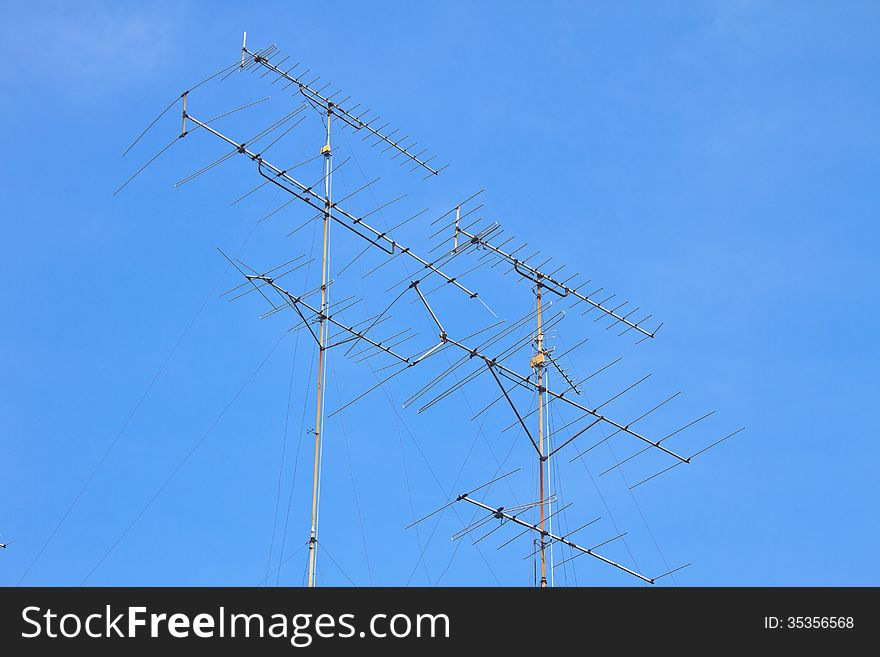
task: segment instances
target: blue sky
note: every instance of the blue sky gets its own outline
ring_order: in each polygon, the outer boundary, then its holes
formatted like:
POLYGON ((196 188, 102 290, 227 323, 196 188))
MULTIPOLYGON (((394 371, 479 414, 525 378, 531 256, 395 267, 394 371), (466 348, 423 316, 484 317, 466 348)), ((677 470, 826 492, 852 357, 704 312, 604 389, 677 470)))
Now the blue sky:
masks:
MULTIPOLYGON (((145 124, 185 87, 236 59, 243 29, 255 47, 272 43, 418 139, 451 166, 427 183, 347 134, 335 136, 336 194, 347 194, 377 174, 384 180, 351 203, 361 213, 405 191, 407 198, 375 218, 392 224, 424 206, 433 217, 483 187, 486 217, 666 322, 655 340, 637 346, 572 311, 552 338, 561 346, 591 337, 569 365, 582 376, 621 355, 622 363, 589 383, 584 396, 597 403, 650 372, 651 380, 608 408, 608 416, 626 418, 681 389, 685 393, 644 430, 658 436, 712 409, 717 413, 674 445, 689 453, 743 425, 748 430, 685 466, 631 491, 627 485, 665 464, 653 455, 609 476, 598 473, 639 447, 619 436, 583 463, 560 459, 558 494, 574 504, 559 521, 564 529, 603 517, 582 539, 592 545, 626 530, 608 555, 652 575, 689 561, 694 564, 662 585, 878 585, 877 436, 872 405, 877 396, 878 158, 880 11, 875 3, 497 3, 346 3, 263 3, 255 10, 238 3, 66 4, 6 2, 0 32, 13 58, 0 72, 3 224, 0 429, 0 540, 16 541, 0 554, 0 585, 220 584, 303 583, 310 494, 313 346, 283 318, 261 319, 259 298, 228 304, 217 293, 238 283, 216 246, 265 268, 311 250, 315 225, 285 237, 310 216, 295 205, 259 223, 284 198, 267 189, 232 207, 230 201, 260 182, 246 162, 231 161, 177 190, 172 184, 225 151, 205 134, 180 141, 119 196, 112 191, 179 130, 179 114, 168 116, 123 160, 119 155, 145 124), (58 524, 110 444, 114 447, 64 521, 58 524)), ((495 392, 484 379, 424 413, 400 405, 430 374, 414 372, 327 422, 322 492, 320 584, 528 585, 532 576, 527 539, 498 551, 506 528, 476 546, 449 539, 472 515, 466 508, 409 531, 404 525, 505 466, 524 470, 486 497, 495 505, 534 497, 529 446, 499 408, 482 423, 468 420, 495 392)), ((253 132, 299 102, 255 75, 241 74, 192 94, 192 115, 209 117, 270 93, 273 99, 222 124, 233 136, 253 132)), ((491 269, 469 280, 499 315, 511 320, 530 310, 529 290, 491 269)), ((327 405, 336 407, 375 380, 366 366, 332 354, 327 405)), ((273 149, 278 160, 296 162, 317 154, 320 125, 310 116, 273 149)), ((583 557, 554 572, 558 584, 638 584, 583 557)), ((435 301, 456 331, 494 321, 481 307, 441 291, 435 301)), ((386 288, 361 261, 333 285, 365 297, 375 313, 386 288)), ((408 226, 404 238, 424 251, 432 230, 425 221, 408 226)), ((293 290, 314 286, 317 268, 288 279, 293 290)), ((336 232, 335 263, 358 245, 336 232)), ((302 177, 320 180, 318 161, 302 177)))

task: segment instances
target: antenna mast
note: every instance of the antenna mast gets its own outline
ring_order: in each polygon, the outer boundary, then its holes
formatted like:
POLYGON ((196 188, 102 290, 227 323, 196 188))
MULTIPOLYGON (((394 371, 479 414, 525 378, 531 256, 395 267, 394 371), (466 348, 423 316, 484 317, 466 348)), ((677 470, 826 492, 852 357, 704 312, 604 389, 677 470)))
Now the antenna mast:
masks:
POLYGON ((536 353, 532 358, 530 364, 534 371, 538 382, 538 430, 539 442, 538 459, 539 481, 538 499, 540 503, 540 525, 541 533, 540 538, 541 565, 540 588, 548 587, 547 581, 545 527, 546 508, 548 501, 545 494, 545 464, 549 484, 549 458, 545 456, 544 409, 544 364, 545 358, 542 319, 543 312, 542 305, 541 283, 539 277, 534 288, 536 303, 536 353))
POLYGON ((311 514, 311 528, 309 540, 309 562, 308 587, 314 587, 316 583, 317 555, 317 537, 318 527, 323 425, 324 421, 324 404, 326 369, 325 358, 327 338, 327 314, 329 299, 328 281, 329 275, 330 218, 331 214, 332 171, 331 130, 332 103, 327 100, 326 123, 326 141, 320 152, 324 158, 324 202, 322 256, 321 309, 319 316, 319 329, 317 387, 313 481, 313 492, 311 514))

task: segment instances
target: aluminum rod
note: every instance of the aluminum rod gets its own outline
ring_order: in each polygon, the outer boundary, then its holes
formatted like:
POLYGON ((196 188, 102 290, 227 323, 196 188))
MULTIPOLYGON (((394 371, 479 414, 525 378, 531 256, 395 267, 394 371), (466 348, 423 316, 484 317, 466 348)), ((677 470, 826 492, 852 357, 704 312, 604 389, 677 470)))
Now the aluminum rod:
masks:
POLYGON ((439 170, 430 166, 423 160, 417 157, 404 148, 400 144, 405 138, 394 141, 387 135, 373 128, 369 123, 365 123, 357 117, 351 114, 328 98, 310 87, 313 82, 307 84, 302 82, 305 77, 297 77, 279 68, 261 54, 252 52, 244 48, 243 52, 252 58, 257 64, 275 72, 279 77, 289 80, 291 84, 296 84, 303 95, 308 98, 327 108, 327 113, 337 117, 356 130, 366 130, 371 135, 388 144, 388 148, 394 148, 401 154, 422 167, 434 175, 439 174, 439 170))
POLYGON ((326 121, 326 141, 322 151, 325 158, 323 232, 322 257, 321 310, 319 316, 319 333, 316 406, 314 461, 313 468, 313 487, 311 511, 311 525, 309 539, 309 555, 308 588, 316 587, 317 555, 317 544, 319 513, 319 504, 323 426, 324 421, 325 367, 325 347, 328 335, 327 314, 329 299, 328 281, 329 277, 330 215, 332 186, 331 115, 328 110, 326 121))
MULTIPOLYGON (((358 217, 344 210, 337 204, 331 202, 330 219, 348 228, 390 254, 397 249, 467 294, 471 298, 478 298, 477 294, 429 263, 410 249, 390 238, 387 233, 374 228, 358 217), (373 240, 360 233, 343 219, 349 220, 352 224, 363 228, 374 236, 373 240), (379 241, 389 246, 391 251, 381 246, 379 241)), ((239 143, 188 114, 187 116, 191 121, 235 147, 241 153, 258 163, 258 167, 262 175, 317 210, 324 211, 323 198, 308 186, 295 179, 285 171, 272 164, 247 148, 246 143, 239 143), (297 189, 292 189, 280 183, 279 179, 291 184, 297 189), (262 170, 264 166, 275 175, 266 174, 262 170)))
MULTIPOLYGON (((544 385, 544 360, 545 356, 543 343, 542 310, 542 285, 539 278, 535 287, 536 309, 536 354, 531 361, 537 382, 538 400, 538 434, 539 438, 538 447, 539 490, 540 510, 540 527, 542 535, 540 547, 541 557, 541 574, 540 585, 542 589, 547 587, 547 573, 546 546, 543 538, 545 529, 546 513, 546 505, 544 493, 545 484, 545 452, 544 419, 545 393, 546 389, 544 385)), ((549 474, 549 461, 546 468, 549 474)))
POLYGON ((684 463, 690 463, 690 458, 681 456, 673 451, 667 449, 658 443, 632 430, 627 426, 622 425, 594 409, 589 408, 567 397, 562 393, 558 393, 542 386, 535 382, 530 380, 507 367, 453 339, 447 338, 450 343, 471 354, 482 359, 486 362, 491 362, 497 366, 500 372, 504 373, 520 385, 537 390, 543 387, 543 392, 553 398, 564 402, 611 425, 618 429, 651 445, 684 463))
POLYGON ((575 543, 564 537, 542 529, 537 525, 522 520, 513 515, 504 512, 503 508, 494 508, 464 494, 459 498, 487 511, 494 512, 497 518, 504 518, 509 521, 536 532, 541 535, 542 539, 547 538, 566 545, 573 549, 593 557, 605 563, 623 571, 647 583, 653 584, 654 580, 608 558, 596 552, 591 548, 586 548, 575 543))
MULTIPOLYGON (((511 399, 508 393, 500 379, 495 372, 492 366, 487 364, 488 369, 498 384, 503 394, 517 418, 519 422, 533 446, 538 453, 540 462, 543 462, 543 455, 541 446, 536 442, 515 405, 511 399)), ((540 500, 543 500, 543 490, 541 490, 541 495, 540 500)))
POLYGON ((496 247, 487 241, 464 230, 459 230, 460 235, 494 252, 509 262, 520 275, 535 282, 542 281, 546 288, 560 296, 573 296, 612 317, 617 321, 627 325, 627 330, 635 329, 647 337, 653 337, 657 330, 650 332, 633 323, 585 295, 543 273, 538 269, 527 264, 522 260, 496 247))

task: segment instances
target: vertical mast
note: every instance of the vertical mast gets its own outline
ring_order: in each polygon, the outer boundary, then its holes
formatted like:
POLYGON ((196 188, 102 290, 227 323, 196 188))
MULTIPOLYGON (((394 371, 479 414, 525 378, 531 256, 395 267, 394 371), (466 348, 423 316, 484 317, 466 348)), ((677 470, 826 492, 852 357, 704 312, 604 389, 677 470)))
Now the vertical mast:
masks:
POLYGON ((538 401, 539 477, 540 527, 541 576, 540 583, 541 588, 547 587, 546 566, 546 555, 545 526, 546 504, 544 466, 545 461, 544 428, 544 393, 545 389, 544 382, 544 354, 542 324, 542 309, 541 280, 539 276, 535 289, 537 313, 536 355, 532 358, 531 365, 535 371, 538 385, 538 401))
POLYGON ((313 495, 311 513, 311 528, 309 542, 309 558, 308 587, 316 586, 316 572, 318 513, 318 507, 320 491, 320 471, 322 448, 323 417, 324 409, 325 355, 327 335, 326 319, 328 303, 329 257, 329 232, 331 209, 331 192, 332 160, 330 139, 331 135, 331 124, 332 104, 328 102, 326 121, 326 141, 320 152, 324 155, 325 185, 323 227, 321 305, 319 319, 319 345, 317 377, 314 466, 313 475, 313 495))

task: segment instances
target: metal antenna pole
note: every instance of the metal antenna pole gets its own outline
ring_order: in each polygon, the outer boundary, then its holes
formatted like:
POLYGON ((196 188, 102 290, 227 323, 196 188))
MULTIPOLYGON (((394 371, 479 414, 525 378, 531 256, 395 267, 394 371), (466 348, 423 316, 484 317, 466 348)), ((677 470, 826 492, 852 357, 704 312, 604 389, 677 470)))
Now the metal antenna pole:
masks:
POLYGON ((544 532, 545 528, 546 505, 544 467, 545 460, 544 433, 544 363, 545 357, 543 343, 541 282, 539 278, 535 288, 537 311, 536 317, 537 323, 536 346, 537 353, 531 360, 531 365, 535 372, 538 385, 538 409, 539 483, 538 499, 540 500, 540 529, 541 573, 540 586, 543 588, 547 587, 546 567, 546 556, 545 551, 546 545, 544 532))
POLYGON ((321 311, 319 317, 319 332, 315 434, 315 443, 313 481, 313 494, 311 514, 311 528, 309 542, 309 563, 308 586, 315 587, 317 547, 318 507, 320 488, 320 469, 324 411, 324 401, 325 357, 327 334, 328 283, 329 279, 329 232, 331 213, 332 174, 331 129, 332 104, 328 102, 326 120, 326 141, 321 151, 325 159, 325 183, 323 229, 321 301, 321 311))
MULTIPOLYGON (((547 506, 548 534, 553 532, 553 518, 555 514, 565 508, 564 506, 553 512, 554 495, 550 492, 554 487, 553 480, 551 474, 551 460, 553 453, 553 448, 551 442, 552 431, 550 426, 549 403, 545 410, 546 414, 543 419, 544 429, 544 434, 546 437, 546 447, 542 450, 545 455, 544 457, 545 473, 548 493, 547 498, 547 506)), ((555 569, 553 553, 553 542, 549 541, 547 545, 548 550, 549 574, 550 572, 548 586, 552 587, 555 586, 555 569)), ((550 375, 549 366, 543 368, 543 385, 548 388, 550 387, 550 375)), ((546 358, 550 359, 549 354, 546 358)))

